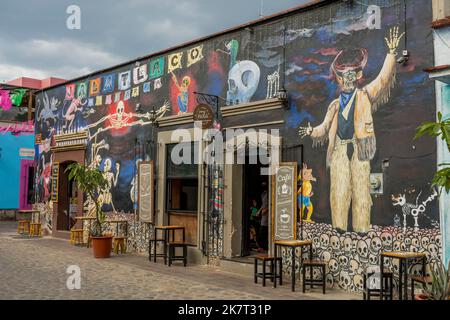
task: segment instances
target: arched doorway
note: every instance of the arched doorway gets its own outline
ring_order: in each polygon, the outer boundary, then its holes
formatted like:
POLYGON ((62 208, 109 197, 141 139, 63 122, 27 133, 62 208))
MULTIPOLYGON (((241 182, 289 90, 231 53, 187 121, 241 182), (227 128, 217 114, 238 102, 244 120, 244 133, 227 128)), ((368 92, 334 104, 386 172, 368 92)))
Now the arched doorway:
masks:
POLYGON ((58 201, 56 223, 56 229, 59 231, 69 231, 74 225, 76 221, 75 216, 77 215, 78 195, 78 189, 76 183, 73 179, 69 179, 69 174, 66 170, 70 164, 75 163, 75 161, 67 161, 60 163, 59 174, 58 201))

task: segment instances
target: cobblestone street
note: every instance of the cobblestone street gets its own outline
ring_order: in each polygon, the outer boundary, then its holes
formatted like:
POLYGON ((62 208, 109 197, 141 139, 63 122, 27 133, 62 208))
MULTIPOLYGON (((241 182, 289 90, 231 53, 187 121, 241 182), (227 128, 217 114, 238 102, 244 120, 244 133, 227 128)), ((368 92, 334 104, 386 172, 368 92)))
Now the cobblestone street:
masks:
POLYGON ((162 263, 149 263, 146 256, 134 254, 112 255, 111 259, 94 259, 90 249, 70 245, 68 241, 50 238, 32 239, 16 234, 16 222, 0 222, 0 299, 197 299, 237 299, 241 300, 260 299, 361 299, 361 295, 332 289, 324 296, 320 293, 320 288, 309 294, 301 294, 299 285, 296 293, 292 293, 288 283, 274 289, 269 285, 264 288, 259 284, 254 284, 252 278, 220 270, 214 267, 193 265, 186 267, 176 265, 169 268, 162 263), (66 270, 69 265, 78 265, 81 270, 81 290, 69 290, 66 286, 67 277, 66 270))

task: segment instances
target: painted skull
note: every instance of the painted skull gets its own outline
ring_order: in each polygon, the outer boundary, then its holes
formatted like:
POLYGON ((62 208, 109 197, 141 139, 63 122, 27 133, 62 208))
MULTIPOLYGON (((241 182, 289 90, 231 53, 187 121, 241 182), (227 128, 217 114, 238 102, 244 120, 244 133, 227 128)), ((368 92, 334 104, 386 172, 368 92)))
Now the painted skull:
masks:
POLYGON ((120 121, 121 121, 124 115, 124 112, 125 110, 123 101, 119 101, 119 102, 116 108, 117 120, 120 121))
POLYGON ((378 254, 380 251, 382 247, 382 242, 380 238, 379 237, 375 237, 371 239, 370 246, 370 251, 374 254, 378 254))
POLYGON ((329 260, 328 264, 330 272, 331 273, 334 275, 338 273, 339 271, 339 264, 337 260, 333 258, 329 260))
POLYGON ((327 274, 326 279, 326 284, 328 288, 332 288, 334 285, 334 278, 332 274, 327 274))
POLYGON ((393 240, 392 234, 388 232, 383 232, 381 235, 382 244, 384 249, 391 249, 393 240))
POLYGON ((338 252, 340 248, 340 241, 338 237, 334 235, 334 236, 331 237, 330 240, 331 245, 333 252, 338 252))
POLYGON ((357 260, 353 259, 351 259, 349 265, 349 274, 353 275, 358 273, 358 271, 360 264, 357 260))
POLYGON ((355 274, 353 278, 353 282, 355 285, 357 290, 362 291, 364 287, 364 285, 363 276, 359 274, 355 274))
POLYGON ((368 246, 366 242, 362 240, 359 240, 357 244, 357 253, 359 254, 360 258, 367 259, 367 258, 369 254, 368 246))
POLYGON ((430 242, 430 238, 426 236, 425 236, 421 238, 421 245, 423 248, 427 248, 427 246, 428 246, 430 242))
POLYGON ((346 270, 348 269, 349 259, 347 256, 343 255, 342 255, 338 257, 339 261, 339 262, 341 269, 346 270))
POLYGON ((348 289, 351 283, 351 280, 349 275, 348 272, 342 270, 339 276, 339 287, 341 287, 343 289, 348 289))
POLYGON ((372 265, 378 265, 379 261, 379 255, 375 254, 372 254, 372 252, 369 256, 369 264, 372 265))
POLYGON ((323 249, 327 249, 329 244, 329 236, 326 234, 322 234, 320 237, 321 248, 323 249))
POLYGON ((347 254, 352 252, 351 251, 353 250, 353 246, 352 239, 348 237, 346 239, 345 237, 343 244, 344 250, 347 254))
POLYGON ((328 262, 331 258, 331 253, 328 251, 323 251, 321 255, 321 259, 326 262, 328 262))

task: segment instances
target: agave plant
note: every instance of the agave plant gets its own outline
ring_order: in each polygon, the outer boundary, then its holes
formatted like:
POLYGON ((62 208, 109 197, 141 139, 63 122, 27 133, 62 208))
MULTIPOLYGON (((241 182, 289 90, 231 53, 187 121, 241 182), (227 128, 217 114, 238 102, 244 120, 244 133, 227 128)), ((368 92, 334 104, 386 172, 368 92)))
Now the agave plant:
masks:
POLYGON ((450 299, 450 261, 447 270, 445 268, 442 262, 440 262, 431 270, 432 280, 431 284, 426 284, 423 286, 423 290, 426 297, 431 300, 445 300, 450 299))
MULTIPOLYGON (((413 139, 417 139, 424 135, 428 135, 432 137, 440 137, 446 144, 449 151, 450 151, 450 118, 443 120, 441 112, 438 112, 438 122, 425 122, 418 127, 417 126, 416 133, 413 139)), ((438 166, 447 166, 442 169, 438 170, 435 174, 432 181, 432 186, 438 186, 440 190, 444 189, 448 194, 450 191, 450 163, 443 163, 438 166)))
POLYGON ((71 163, 64 172, 69 172, 69 179, 74 179, 81 190, 88 195, 91 200, 95 205, 95 214, 96 219, 93 224, 92 233, 93 236, 103 236, 103 231, 102 225, 105 220, 105 215, 101 209, 101 203, 98 198, 101 190, 107 187, 108 183, 103 174, 98 168, 93 168, 82 164, 76 163, 71 163))

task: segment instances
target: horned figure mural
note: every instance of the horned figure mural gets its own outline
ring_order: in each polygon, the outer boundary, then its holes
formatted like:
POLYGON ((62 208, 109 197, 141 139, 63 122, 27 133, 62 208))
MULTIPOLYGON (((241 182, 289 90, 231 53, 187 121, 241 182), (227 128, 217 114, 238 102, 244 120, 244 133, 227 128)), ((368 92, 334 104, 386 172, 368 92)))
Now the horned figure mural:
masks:
POLYGON ((371 227, 370 216, 372 202, 370 191, 370 162, 374 157, 376 149, 376 141, 372 114, 380 106, 389 100, 390 90, 395 84, 397 47, 403 34, 399 35, 398 26, 390 29, 389 36, 385 41, 389 50, 387 54, 381 71, 373 81, 361 88, 357 87, 358 80, 362 79, 364 70, 368 59, 368 52, 364 49, 346 49, 339 52, 332 63, 331 71, 340 87, 341 93, 328 107, 324 120, 320 125, 313 128, 309 122, 307 127, 300 127, 298 132, 301 138, 309 135, 313 140, 313 146, 322 145, 328 140, 328 146, 326 160, 327 168, 330 168, 330 201, 333 227, 342 232, 347 231, 347 223, 350 205, 352 202, 352 223, 353 231, 360 233, 367 233, 371 227))

